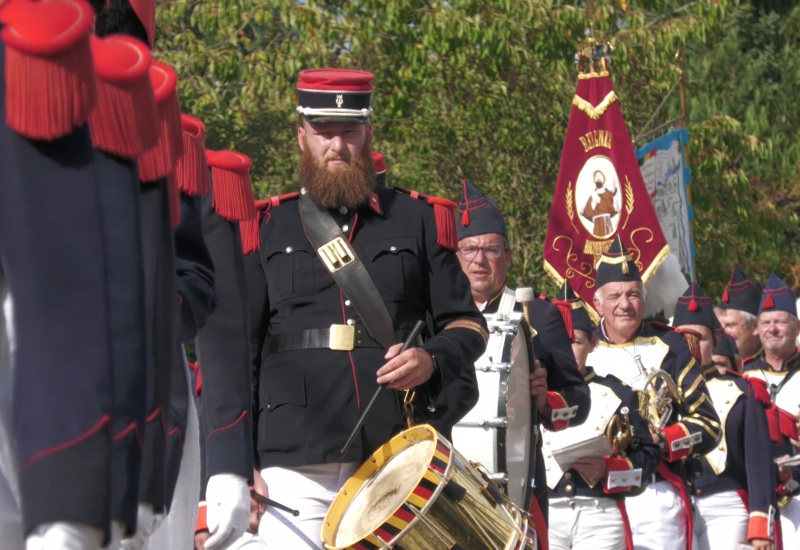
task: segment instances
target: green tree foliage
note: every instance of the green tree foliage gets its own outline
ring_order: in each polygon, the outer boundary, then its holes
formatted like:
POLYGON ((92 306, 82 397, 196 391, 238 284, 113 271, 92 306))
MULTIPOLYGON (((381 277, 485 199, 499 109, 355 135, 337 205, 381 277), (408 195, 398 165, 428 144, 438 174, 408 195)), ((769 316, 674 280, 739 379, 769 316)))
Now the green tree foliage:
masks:
POLYGON ((542 269, 542 246, 577 74, 573 56, 592 21, 598 38, 610 40, 616 47, 611 73, 632 136, 676 118, 681 112, 675 91, 680 69, 674 55, 682 43, 687 51, 690 147, 696 216, 695 232, 700 280, 718 292, 734 263, 762 278, 774 269, 796 284, 800 279, 797 245, 799 114, 790 92, 800 76, 795 55, 800 35, 800 8, 776 15, 766 0, 755 7, 724 0, 675 1, 671 0, 594 0, 588 11, 583 3, 546 0, 225 0, 221 2, 170 0, 160 4, 156 51, 180 73, 183 109, 206 121, 210 148, 234 148, 252 157, 256 193, 260 198, 296 188, 295 170, 298 156, 294 87, 299 69, 326 66, 364 69, 376 74, 374 97, 374 148, 387 156, 389 183, 457 199, 463 177, 472 180, 497 200, 506 214, 516 259, 510 282, 553 290, 542 269))

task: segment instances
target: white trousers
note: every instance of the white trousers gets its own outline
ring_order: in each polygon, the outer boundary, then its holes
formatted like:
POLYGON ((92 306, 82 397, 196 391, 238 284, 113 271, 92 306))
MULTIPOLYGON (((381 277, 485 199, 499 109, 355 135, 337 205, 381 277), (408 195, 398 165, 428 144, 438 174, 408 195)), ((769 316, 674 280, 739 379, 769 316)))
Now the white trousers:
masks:
POLYGON ((626 498, 626 506, 633 536, 634 550, 682 550, 686 548, 686 518, 684 514, 684 504, 677 489, 667 481, 658 481, 649 485, 640 496, 626 498))
POLYGON ((617 502, 609 498, 592 499, 588 498, 560 498, 549 500, 549 550, 625 550, 626 544, 624 523, 617 502))
POLYGON ((781 520, 781 526, 783 545, 784 550, 792 550, 800 548, 800 497, 795 496, 786 507, 780 510, 781 520))
POLYGON ((257 534, 246 533, 241 537, 225 550, 269 550, 270 547, 257 534))
POLYGON ((259 535, 267 544, 268 548, 276 550, 324 550, 321 541, 321 530, 325 515, 341 487, 355 472, 359 468, 359 463, 332 463, 288 468, 273 467, 262 470, 261 474, 267 485, 270 498, 301 513, 296 517, 269 506, 259 524, 259 535))
POLYGON ((151 550, 182 549, 194 549, 194 532, 200 495, 201 473, 201 465, 198 415, 194 400, 193 388, 185 355, 183 356, 189 399, 187 412, 188 416, 179 473, 171 506, 168 514, 149 538, 146 547, 151 550))
POLYGON ((693 519, 693 550, 736 550, 739 544, 747 544, 747 535, 749 523, 749 515, 739 495, 732 490, 708 496, 693 497, 694 508, 693 519))
POLYGON ((18 475, 12 437, 12 409, 13 367, 12 360, 14 345, 11 300, 3 273, 0 267, 0 546, 11 549, 23 548, 24 543, 23 536, 18 475))

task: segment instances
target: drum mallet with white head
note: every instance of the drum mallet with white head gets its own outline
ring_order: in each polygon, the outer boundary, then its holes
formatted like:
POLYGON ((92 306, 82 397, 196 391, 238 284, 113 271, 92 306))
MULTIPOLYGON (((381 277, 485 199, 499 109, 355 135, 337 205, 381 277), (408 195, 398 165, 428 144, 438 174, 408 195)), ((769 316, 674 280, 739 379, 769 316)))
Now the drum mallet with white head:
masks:
MULTIPOLYGON (((364 423, 373 406, 385 386, 379 385, 358 420, 355 427, 348 438, 345 444, 340 451, 340 455, 344 455, 350 447, 358 432, 364 423)), ((420 320, 415 324, 405 342, 398 355, 412 347, 419 336, 426 323, 420 320)))
POLYGON ((535 298, 534 290, 530 287, 520 287, 515 290, 515 299, 517 303, 522 303, 524 315, 526 320, 530 327, 531 323, 529 305, 535 298))

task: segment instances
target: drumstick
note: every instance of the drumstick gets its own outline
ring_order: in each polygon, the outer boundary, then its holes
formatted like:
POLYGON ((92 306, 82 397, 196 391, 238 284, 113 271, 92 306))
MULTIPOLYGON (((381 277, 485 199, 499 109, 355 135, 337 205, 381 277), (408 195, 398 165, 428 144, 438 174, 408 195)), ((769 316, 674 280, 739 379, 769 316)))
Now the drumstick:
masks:
POLYGON ((279 503, 254 491, 251 490, 251 495, 258 503, 269 506, 286 512, 291 514, 296 517, 299 516, 299 511, 288 507, 288 506, 279 503))
MULTIPOLYGON (((340 455, 344 455, 351 445, 356 435, 364 423, 374 404, 384 388, 384 385, 379 385, 359 418, 355 427, 348 438, 345 444, 340 451, 340 455)), ((425 321, 419 320, 414 326, 411 332, 404 343, 398 355, 402 353, 411 347, 425 326, 425 321)))

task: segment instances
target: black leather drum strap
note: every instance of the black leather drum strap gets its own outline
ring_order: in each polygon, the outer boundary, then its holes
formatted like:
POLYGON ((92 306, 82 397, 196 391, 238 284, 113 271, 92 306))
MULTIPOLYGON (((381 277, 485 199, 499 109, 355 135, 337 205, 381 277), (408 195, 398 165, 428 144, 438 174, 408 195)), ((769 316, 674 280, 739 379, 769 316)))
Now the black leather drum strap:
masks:
POLYGON ((299 198, 299 212, 304 231, 309 241, 316 250, 317 254, 337 284, 348 298, 364 324, 371 337, 387 349, 395 343, 395 332, 392 320, 385 303, 365 267, 341 230, 327 210, 314 203, 304 192, 299 198))

